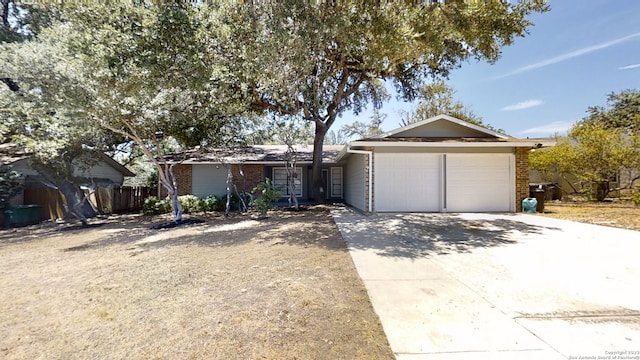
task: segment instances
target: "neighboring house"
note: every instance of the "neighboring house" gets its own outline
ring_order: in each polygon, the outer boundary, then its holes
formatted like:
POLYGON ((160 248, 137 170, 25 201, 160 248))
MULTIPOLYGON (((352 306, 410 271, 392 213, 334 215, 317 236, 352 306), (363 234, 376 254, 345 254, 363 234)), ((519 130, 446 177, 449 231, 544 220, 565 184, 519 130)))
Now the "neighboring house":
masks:
MULTIPOLYGON (((31 155, 18 145, 10 143, 0 144, 0 166, 10 165, 12 169, 20 173, 24 188, 22 192, 12 199, 10 203, 14 206, 21 205, 37 204, 43 206, 43 217, 55 219, 64 216, 62 195, 31 166, 31 155)), ((95 164, 74 164, 74 176, 82 178, 82 188, 95 190, 97 188, 109 188, 122 185, 125 177, 136 176, 131 171, 105 154, 97 151, 96 155, 98 158, 95 164)))
MULTIPOLYGON (((343 201, 362 211, 371 212, 520 212, 522 200, 529 196, 529 153, 531 149, 555 145, 554 141, 546 139, 518 139, 483 128, 446 115, 441 115, 389 132, 378 137, 355 141, 343 146, 324 146, 323 159, 323 176, 328 200, 343 201)), ((232 166, 236 186, 241 187, 238 171, 240 163, 246 175, 247 191, 268 176, 275 185, 284 189, 287 181, 284 157, 286 146, 252 146, 242 154, 203 154, 189 152, 168 158, 169 162, 180 163, 174 166, 181 194, 194 194, 198 197, 225 194, 227 171, 225 166, 232 166)), ((299 176, 296 180, 298 196, 301 200, 312 199, 311 186, 312 147, 297 147, 299 176)))

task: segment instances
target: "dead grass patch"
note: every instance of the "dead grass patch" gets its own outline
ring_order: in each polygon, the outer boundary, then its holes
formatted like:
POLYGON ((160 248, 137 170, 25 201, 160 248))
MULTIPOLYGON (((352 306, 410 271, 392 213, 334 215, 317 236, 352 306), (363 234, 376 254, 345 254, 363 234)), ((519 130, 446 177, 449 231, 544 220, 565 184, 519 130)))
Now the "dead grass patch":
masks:
POLYGON ((564 219, 582 222, 636 230, 640 230, 640 207, 635 206, 629 202, 603 202, 599 203, 595 202, 579 201, 565 202, 553 201, 545 203, 545 210, 542 216, 564 219))
POLYGON ((152 231, 148 226, 168 219, 137 216, 117 216, 97 221, 104 225, 95 228, 60 231, 61 227, 50 224, 0 232, 0 339, 0 357, 11 359, 76 359, 80 358, 161 359, 239 358, 248 359, 300 359, 315 358, 338 359, 385 359, 393 357, 383 331, 340 235, 327 209, 320 207, 297 213, 281 211, 271 213, 269 219, 257 221, 238 214, 229 218, 209 215, 204 223, 152 231))

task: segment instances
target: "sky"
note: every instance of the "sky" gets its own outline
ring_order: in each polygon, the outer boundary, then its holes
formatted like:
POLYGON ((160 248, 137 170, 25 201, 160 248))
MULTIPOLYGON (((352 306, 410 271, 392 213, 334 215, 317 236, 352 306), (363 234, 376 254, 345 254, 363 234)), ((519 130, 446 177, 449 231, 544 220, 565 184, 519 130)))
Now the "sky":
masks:
MULTIPOLYGON (((589 106, 605 106, 608 93, 640 88, 640 0, 549 0, 551 11, 528 17, 534 24, 526 37, 516 39, 514 44, 504 48, 500 59, 494 64, 472 60, 462 63, 460 68, 452 71, 447 82, 456 92, 455 97, 483 119, 485 123, 504 130, 511 136, 523 138, 547 137, 556 134, 565 134, 571 125, 585 117, 589 106)), ((400 127, 401 110, 411 110, 416 104, 400 102, 393 98, 383 106, 382 111, 387 116, 382 125, 384 132, 400 127)), ((331 128, 335 131, 345 124, 356 120, 367 121, 371 114, 370 110, 357 116, 345 113, 331 128)))

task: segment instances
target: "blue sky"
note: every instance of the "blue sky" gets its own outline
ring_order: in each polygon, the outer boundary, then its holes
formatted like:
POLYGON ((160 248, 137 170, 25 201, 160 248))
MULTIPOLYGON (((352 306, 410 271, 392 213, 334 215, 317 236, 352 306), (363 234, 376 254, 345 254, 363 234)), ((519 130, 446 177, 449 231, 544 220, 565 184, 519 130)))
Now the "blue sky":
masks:
MULTIPOLYGON (((631 88, 640 88, 640 0, 550 0, 551 12, 530 16, 535 25, 529 28, 529 35, 523 38, 517 38, 515 44, 504 48, 501 58, 493 65, 473 60, 462 64, 461 68, 453 70, 447 83, 456 90, 456 98, 469 107, 487 123, 504 130, 510 135, 517 137, 546 137, 558 133, 564 134, 572 124, 586 116, 588 106, 605 105, 607 94, 631 88)), ((386 131, 399 127, 400 110, 410 110, 415 104, 399 102, 392 98, 381 110, 388 116, 381 127, 386 131)), ((366 112, 356 117, 351 114, 344 114, 331 128, 335 131, 344 124, 357 119, 368 119, 370 112, 366 112)))

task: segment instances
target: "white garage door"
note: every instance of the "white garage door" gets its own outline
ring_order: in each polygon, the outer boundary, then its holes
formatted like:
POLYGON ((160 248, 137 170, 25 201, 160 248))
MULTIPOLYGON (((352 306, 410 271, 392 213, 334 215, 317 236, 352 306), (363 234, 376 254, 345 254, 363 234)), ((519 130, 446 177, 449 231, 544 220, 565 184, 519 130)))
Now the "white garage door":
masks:
POLYGON ((483 212, 487 211, 502 212, 511 211, 512 197, 511 156, 507 154, 446 154, 446 208, 448 212, 483 212))
POLYGON ((379 212, 405 212, 409 211, 424 212, 503 212, 514 211, 514 174, 511 162, 512 154, 417 154, 377 153, 374 160, 375 171, 374 175, 374 209, 379 212))
POLYGON ((374 160, 375 173, 375 211, 383 212, 404 211, 440 212, 441 196, 441 162, 442 156, 438 154, 393 154, 377 153, 374 160))

